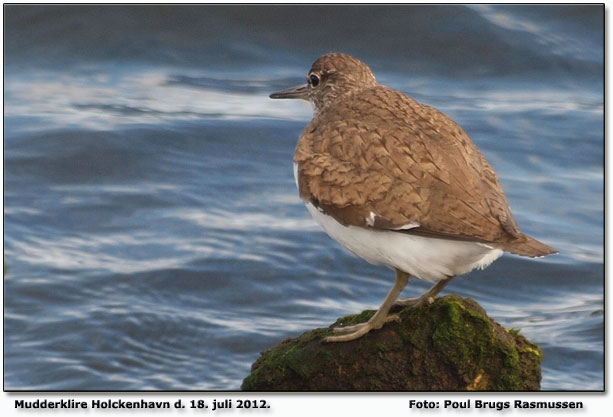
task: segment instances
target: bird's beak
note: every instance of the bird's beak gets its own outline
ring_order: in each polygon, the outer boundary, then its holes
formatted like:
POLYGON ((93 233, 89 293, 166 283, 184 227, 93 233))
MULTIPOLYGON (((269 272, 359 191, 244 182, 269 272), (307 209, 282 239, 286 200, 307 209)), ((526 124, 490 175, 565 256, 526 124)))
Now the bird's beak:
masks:
POLYGON ((286 89, 270 94, 269 98, 276 99, 287 99, 292 98, 308 100, 308 96, 309 92, 308 83, 303 85, 297 86, 286 89))

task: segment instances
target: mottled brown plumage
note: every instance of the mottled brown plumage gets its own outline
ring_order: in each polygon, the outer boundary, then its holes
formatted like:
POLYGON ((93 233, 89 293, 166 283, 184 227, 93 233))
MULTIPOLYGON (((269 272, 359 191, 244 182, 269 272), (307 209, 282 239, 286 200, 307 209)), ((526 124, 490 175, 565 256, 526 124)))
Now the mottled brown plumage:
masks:
POLYGON ((512 253, 529 256, 541 256, 553 253, 553 249, 521 233, 493 169, 461 127, 447 116, 432 107, 421 104, 400 92, 378 84, 368 67, 356 59, 342 54, 328 54, 317 60, 309 73, 319 75, 321 86, 334 86, 333 95, 324 91, 316 95, 316 114, 299 139, 294 159, 298 166, 298 183, 301 197, 315 204, 344 225, 393 230, 415 222, 421 226, 403 232, 435 237, 486 242, 512 253), (376 215, 374 225, 368 222, 371 211, 376 215))

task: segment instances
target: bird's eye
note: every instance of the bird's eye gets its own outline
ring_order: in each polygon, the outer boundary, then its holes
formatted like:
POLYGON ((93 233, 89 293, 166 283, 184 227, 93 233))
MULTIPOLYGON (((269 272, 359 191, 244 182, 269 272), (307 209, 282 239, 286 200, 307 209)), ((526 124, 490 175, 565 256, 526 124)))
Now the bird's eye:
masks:
POLYGON ((314 74, 311 74, 309 78, 309 84, 313 87, 317 87, 318 83, 319 85, 320 80, 318 76, 314 74))

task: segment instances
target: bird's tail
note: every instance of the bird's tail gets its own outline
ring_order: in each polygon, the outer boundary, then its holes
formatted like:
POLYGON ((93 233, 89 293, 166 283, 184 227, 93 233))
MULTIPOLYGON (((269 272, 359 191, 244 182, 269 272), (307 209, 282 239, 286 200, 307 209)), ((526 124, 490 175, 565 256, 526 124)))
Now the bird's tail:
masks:
POLYGON ((501 245, 501 249, 507 252, 523 256, 534 257, 543 257, 549 255, 559 253, 555 249, 541 242, 526 235, 523 235, 518 238, 501 245))

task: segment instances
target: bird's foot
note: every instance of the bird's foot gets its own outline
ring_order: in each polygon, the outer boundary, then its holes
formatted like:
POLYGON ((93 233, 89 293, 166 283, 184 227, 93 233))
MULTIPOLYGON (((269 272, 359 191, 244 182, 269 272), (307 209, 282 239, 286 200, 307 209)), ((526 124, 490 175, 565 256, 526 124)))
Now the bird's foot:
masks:
POLYGON ((393 307, 415 307, 428 306, 434 302, 434 297, 428 294, 424 294, 423 296, 398 300, 394 303, 393 307))
POLYGON ((381 306, 377 311, 367 322, 352 326, 348 326, 344 328, 335 328, 334 331, 342 334, 323 338, 322 342, 342 342, 354 340, 361 337, 374 329, 380 329, 386 322, 393 321, 400 321, 399 316, 394 314, 388 314, 393 303, 406 284, 409 278, 408 274, 404 273, 400 270, 396 270, 396 279, 394 285, 381 306))
POLYGON ((384 319, 373 320, 374 316, 367 322, 345 327, 337 327, 333 328, 333 332, 340 335, 336 336, 329 336, 323 339, 323 342, 343 342, 358 339, 372 330, 380 329, 385 323, 392 321, 400 322, 400 317, 396 314, 392 314, 382 318, 384 319))
POLYGON ((425 293, 419 297, 410 298, 404 299, 399 299, 394 302, 393 307, 399 308, 406 307, 416 307, 429 306, 434 302, 435 298, 440 292, 454 277, 452 276, 445 279, 439 281, 435 284, 425 293))

